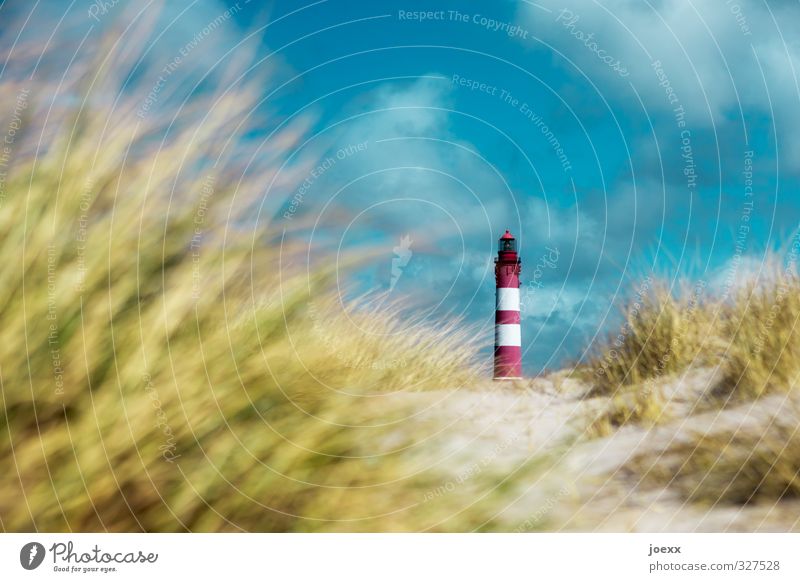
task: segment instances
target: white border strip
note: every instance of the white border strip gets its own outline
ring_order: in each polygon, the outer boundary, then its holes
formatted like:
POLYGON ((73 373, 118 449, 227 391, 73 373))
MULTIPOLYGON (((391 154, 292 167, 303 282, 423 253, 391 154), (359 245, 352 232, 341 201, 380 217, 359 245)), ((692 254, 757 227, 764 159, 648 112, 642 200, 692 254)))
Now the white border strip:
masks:
MULTIPOLYGON (((5 580, 91 580, 120 582, 150 580, 246 580, 261 571, 264 580, 324 580, 328 582, 407 582, 411 580, 456 580, 463 582, 494 580, 611 580, 621 582, 766 580, 771 582, 800 581, 800 562, 797 558, 797 534, 598 534, 542 533, 534 535, 434 534, 283 534, 27 534, 0 535, 0 577, 5 580), (98 547, 99 555, 158 554, 152 563, 108 563, 67 561, 65 551, 54 556, 53 544, 72 544, 75 555, 95 556, 94 546, 98 547), (28 573, 21 565, 21 549, 32 541, 43 545, 46 553, 40 567, 28 573), (115 568, 109 576, 82 572, 83 568, 115 568), (720 566, 730 564, 749 568, 724 571, 720 566)), ((527 529, 534 527, 537 508, 535 504, 514 514, 500 527, 527 529)), ((553 504, 569 503, 574 487, 569 483, 553 496, 553 504)))

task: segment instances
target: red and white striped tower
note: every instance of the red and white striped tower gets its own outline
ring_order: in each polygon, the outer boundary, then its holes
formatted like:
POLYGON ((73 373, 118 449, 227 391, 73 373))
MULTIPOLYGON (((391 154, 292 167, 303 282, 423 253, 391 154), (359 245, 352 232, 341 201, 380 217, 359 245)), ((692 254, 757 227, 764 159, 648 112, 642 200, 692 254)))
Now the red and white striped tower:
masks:
POLYGON ((521 363, 521 349, 519 276, 521 268, 521 262, 517 254, 516 240, 507 229, 505 233, 499 240, 498 256, 495 260, 496 296, 495 346, 494 355, 494 380, 522 379, 521 363))

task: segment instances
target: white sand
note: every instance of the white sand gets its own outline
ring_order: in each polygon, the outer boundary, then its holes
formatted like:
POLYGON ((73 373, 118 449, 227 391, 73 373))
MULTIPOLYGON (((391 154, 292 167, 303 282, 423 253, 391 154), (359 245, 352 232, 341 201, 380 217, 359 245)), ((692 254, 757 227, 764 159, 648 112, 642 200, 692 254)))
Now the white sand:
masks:
POLYGON ((584 398, 589 387, 560 373, 534 381, 488 382, 477 387, 398 395, 420 409, 419 420, 433 420, 446 427, 441 464, 455 476, 486 468, 508 475, 534 459, 551 458, 533 480, 509 495, 509 506, 501 514, 510 529, 550 529, 556 531, 800 531, 800 502, 784 501, 775 505, 702 505, 688 503, 666 483, 643 482, 630 465, 632 458, 639 456, 655 460, 665 459, 671 446, 689 441, 693 433, 721 431, 744 426, 758 434, 761 426, 781 403, 782 396, 769 398, 734 408, 701 412, 697 407, 715 383, 715 370, 702 370, 659 381, 656 388, 663 391, 673 421, 651 429, 629 424, 608 437, 591 440, 581 436, 595 414, 611 405, 610 398, 584 398))

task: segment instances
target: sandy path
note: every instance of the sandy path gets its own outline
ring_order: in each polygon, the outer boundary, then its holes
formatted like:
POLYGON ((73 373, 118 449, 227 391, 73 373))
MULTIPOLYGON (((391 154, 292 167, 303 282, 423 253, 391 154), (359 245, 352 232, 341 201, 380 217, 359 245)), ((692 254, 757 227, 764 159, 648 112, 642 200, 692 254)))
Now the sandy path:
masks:
POLYGON ((729 410, 696 413, 695 405, 713 383, 713 371, 706 370, 660 382, 660 388, 668 399, 675 420, 653 429, 627 425, 609 437, 590 440, 581 436, 592 417, 611 403, 607 398, 584 399, 588 387, 561 374, 526 382, 491 383, 468 389, 400 395, 423 411, 419 418, 433 420, 447 427, 446 454, 452 475, 464 474, 473 466, 490 466, 501 473, 514 471, 527 462, 547 456, 551 461, 531 482, 509 500, 514 502, 504 513, 509 523, 519 523, 522 529, 537 527, 565 531, 777 531, 798 530, 799 502, 782 502, 776 505, 708 506, 687 503, 665 483, 641 482, 640 476, 628 467, 635 455, 659 460, 675 444, 686 442, 695 431, 722 431, 739 425, 756 430, 773 404, 770 400, 729 410))

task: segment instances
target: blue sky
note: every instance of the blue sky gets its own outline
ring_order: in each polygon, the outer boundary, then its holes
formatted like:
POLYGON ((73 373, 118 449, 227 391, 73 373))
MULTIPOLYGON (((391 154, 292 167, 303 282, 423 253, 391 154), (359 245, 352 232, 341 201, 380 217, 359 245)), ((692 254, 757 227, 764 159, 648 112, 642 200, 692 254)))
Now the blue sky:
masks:
MULTIPOLYGON (((685 275, 719 289, 758 265, 765 250, 784 245, 798 225, 800 160, 800 6, 797 2, 660 0, 425 2, 248 2, 240 1, 234 15, 200 43, 194 66, 205 73, 220 58, 219 75, 232 55, 249 51, 259 68, 271 68, 276 85, 264 89, 276 123, 303 120, 307 141, 290 154, 289 168, 317 159, 320 171, 304 166, 297 184, 265 191, 264 215, 279 225, 310 219, 316 229, 294 232, 312 251, 333 252, 370 248, 376 258, 353 274, 341 275, 350 293, 383 292, 408 303, 410 313, 437 321, 458 316, 488 330, 493 322, 494 283, 491 268, 497 239, 507 227, 519 236, 522 259, 524 365, 528 374, 578 358, 591 340, 617 326, 616 305, 650 272, 685 275), (429 12, 423 21, 413 13, 429 12)), ((170 26, 155 54, 166 55, 185 44, 226 8, 218 3, 168 4, 162 26, 170 26)), ((94 3, 77 3, 72 10, 84 14, 94 3)))
POLYGON ((618 325, 613 305, 632 290, 635 280, 650 273, 683 274, 721 288, 732 270, 755 264, 766 249, 786 242, 798 221, 798 89, 792 71, 798 67, 798 31, 776 25, 798 20, 798 4, 742 2, 709 6, 674 1, 648 2, 482 2, 427 2, 325 3, 286 19, 264 36, 272 48, 311 34, 280 53, 301 76, 289 99, 312 100, 337 90, 317 103, 318 127, 342 123, 328 134, 335 147, 366 140, 367 152, 349 158, 315 184, 320 202, 340 183, 348 183, 341 203, 361 215, 344 236, 345 246, 359 242, 386 247, 386 259, 361 275, 368 289, 387 289, 392 248, 403 234, 411 235, 413 255, 392 292, 432 306, 431 318, 462 314, 470 321, 491 324, 493 285, 490 268, 494 239, 507 227, 520 236, 523 267, 525 362, 528 373, 577 357, 594 336, 618 325), (424 22, 415 18, 414 11, 435 11, 424 22), (751 261, 733 259, 737 254, 754 255, 751 261), (746 172, 752 171, 752 192, 748 187, 746 172))

